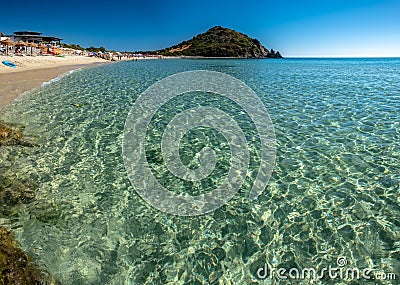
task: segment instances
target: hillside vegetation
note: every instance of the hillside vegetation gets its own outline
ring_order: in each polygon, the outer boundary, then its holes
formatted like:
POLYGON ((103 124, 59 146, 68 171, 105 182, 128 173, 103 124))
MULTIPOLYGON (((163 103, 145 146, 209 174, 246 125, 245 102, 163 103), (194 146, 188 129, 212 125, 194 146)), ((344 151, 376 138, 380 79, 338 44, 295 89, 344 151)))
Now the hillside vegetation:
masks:
POLYGON ((273 49, 269 50, 262 45, 259 40, 250 38, 246 35, 230 29, 219 26, 215 26, 204 33, 198 35, 189 40, 181 42, 180 44, 154 52, 157 54, 167 56, 187 56, 210 57, 226 57, 249 58, 282 58, 279 52, 275 52, 273 49))

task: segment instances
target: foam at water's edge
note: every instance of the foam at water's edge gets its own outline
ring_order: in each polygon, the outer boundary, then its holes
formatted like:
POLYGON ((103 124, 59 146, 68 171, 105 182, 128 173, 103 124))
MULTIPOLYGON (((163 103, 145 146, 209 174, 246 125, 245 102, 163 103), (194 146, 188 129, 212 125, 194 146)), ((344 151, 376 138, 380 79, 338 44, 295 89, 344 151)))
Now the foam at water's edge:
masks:
POLYGON ((35 91, 39 89, 40 88, 47 86, 60 80, 66 76, 67 76, 75 72, 79 71, 83 69, 83 67, 79 67, 81 68, 74 69, 61 74, 56 77, 44 82, 39 86, 28 90, 23 92, 11 101, 13 102, 17 102, 26 95, 30 94, 30 93, 35 91))
POLYGON ((59 81, 61 79, 66 76, 82 69, 82 67, 80 68, 76 68, 78 69, 71 70, 60 75, 48 81, 42 83, 41 86, 42 87, 49 85, 52 83, 59 81))

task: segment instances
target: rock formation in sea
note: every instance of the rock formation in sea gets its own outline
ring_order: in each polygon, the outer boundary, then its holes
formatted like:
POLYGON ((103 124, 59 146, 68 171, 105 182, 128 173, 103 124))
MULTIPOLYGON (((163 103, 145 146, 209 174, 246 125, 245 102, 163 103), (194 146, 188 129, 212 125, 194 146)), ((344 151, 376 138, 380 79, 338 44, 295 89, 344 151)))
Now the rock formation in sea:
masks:
POLYGON ((231 29, 226 28, 219 26, 215 26, 204 33, 197 35, 191 39, 174 46, 153 52, 156 54, 166 56, 182 56, 205 57, 256 58, 283 58, 279 52, 280 51, 269 50, 262 45, 259 40, 251 38, 244 34, 231 29))

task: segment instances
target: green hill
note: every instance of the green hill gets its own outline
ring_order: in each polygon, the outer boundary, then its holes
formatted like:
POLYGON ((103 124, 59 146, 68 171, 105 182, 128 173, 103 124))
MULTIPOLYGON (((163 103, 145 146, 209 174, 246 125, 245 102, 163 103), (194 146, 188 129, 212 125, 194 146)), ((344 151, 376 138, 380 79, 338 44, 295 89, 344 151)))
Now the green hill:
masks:
POLYGON ((188 56, 211 57, 226 57, 249 58, 282 58, 279 52, 275 52, 272 48, 270 51, 263 46, 257 39, 252 39, 246 35, 233 30, 219 26, 215 26, 204 33, 198 35, 187 41, 184 41, 177 45, 161 50, 155 51, 156 54, 167 56, 188 56))

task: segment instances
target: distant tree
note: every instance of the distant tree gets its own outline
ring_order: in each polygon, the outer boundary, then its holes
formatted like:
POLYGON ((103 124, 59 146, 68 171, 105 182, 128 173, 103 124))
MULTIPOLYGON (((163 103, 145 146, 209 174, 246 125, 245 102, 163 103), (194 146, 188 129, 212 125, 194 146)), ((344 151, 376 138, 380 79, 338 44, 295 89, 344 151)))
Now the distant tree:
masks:
POLYGON ((95 47, 91 46, 85 49, 88 50, 90 52, 106 52, 106 49, 103 47, 95 47))
POLYGON ((66 44, 64 43, 63 42, 62 47, 67 48, 68 48, 79 50, 84 50, 84 48, 79 45, 75 44, 66 44))

